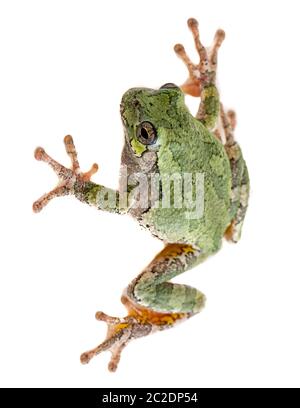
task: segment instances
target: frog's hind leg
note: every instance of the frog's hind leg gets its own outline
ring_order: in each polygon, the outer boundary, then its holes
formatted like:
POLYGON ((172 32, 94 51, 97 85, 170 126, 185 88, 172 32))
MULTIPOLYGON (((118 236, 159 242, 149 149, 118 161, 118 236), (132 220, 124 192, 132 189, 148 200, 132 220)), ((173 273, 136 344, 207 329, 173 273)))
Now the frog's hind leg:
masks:
POLYGON ((224 147, 229 158, 232 175, 231 205, 232 221, 225 233, 225 238, 230 241, 236 242, 240 239, 242 227, 247 209, 249 196, 249 177, 247 167, 240 147, 234 137, 234 132, 236 125, 236 115, 234 111, 230 110, 225 112, 223 105, 221 103, 220 112, 222 128, 225 138, 225 142, 224 147))
POLYGON ((188 56, 182 44, 176 44, 174 48, 175 52, 183 61, 187 67, 189 73, 189 77, 181 87, 184 93, 197 97, 201 96, 201 101, 196 118, 200 120, 208 129, 213 130, 215 127, 218 119, 220 106, 219 95, 216 85, 217 59, 218 51, 225 37, 225 33, 222 29, 217 30, 214 39, 212 46, 209 49, 203 46, 201 42, 198 27, 198 23, 196 19, 190 18, 187 23, 192 33, 194 40, 196 49, 198 53, 200 60, 198 64, 193 63, 188 56))
POLYGON ((104 342, 94 349, 82 354, 81 363, 87 363, 95 356, 103 351, 111 351, 112 357, 108 367, 111 372, 116 370, 122 351, 131 340, 142 337, 159 330, 173 327, 176 323, 184 320, 199 312, 204 305, 205 301, 204 295, 192 287, 180 284, 172 284, 169 280, 207 258, 202 252, 190 246, 181 244, 168 244, 127 288, 122 297, 122 301, 128 311, 128 315, 123 318, 112 317, 100 312, 96 313, 96 318, 108 324, 107 336, 104 342))

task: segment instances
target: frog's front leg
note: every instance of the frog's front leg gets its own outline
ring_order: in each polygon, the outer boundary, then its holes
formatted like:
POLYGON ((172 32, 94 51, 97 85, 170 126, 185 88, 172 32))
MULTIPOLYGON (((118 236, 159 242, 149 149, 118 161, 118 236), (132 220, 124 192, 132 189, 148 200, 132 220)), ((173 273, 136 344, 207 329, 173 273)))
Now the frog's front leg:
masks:
POLYGON ((71 169, 65 167, 50 157, 43 148, 39 147, 35 150, 35 159, 48 163, 58 176, 59 180, 58 186, 34 202, 33 207, 34 212, 40 212, 53 198, 67 195, 75 195, 79 200, 95 207, 99 209, 117 213, 123 211, 120 207, 119 193, 118 192, 92 182, 90 180, 93 174, 97 172, 98 168, 98 164, 93 164, 91 168, 88 172, 82 172, 79 165, 77 154, 72 137, 69 135, 64 138, 65 148, 71 160, 72 165, 71 169))
POLYGON ((199 312, 204 305, 205 299, 204 295, 194 288, 180 284, 172 284, 169 280, 204 260, 206 255, 192 246, 180 244, 168 244, 127 288, 124 292, 121 300, 128 310, 128 315, 123 318, 112 317, 98 311, 95 319, 107 322, 108 328, 107 336, 104 342, 94 349, 81 355, 81 362, 86 364, 96 355, 107 350, 111 351, 112 357, 108 367, 110 371, 116 371, 121 353, 124 348, 131 340, 142 337, 159 330, 173 327, 176 323, 184 320, 199 312))
POLYGON ((193 63, 188 56, 182 44, 176 44, 174 48, 175 52, 183 61, 187 67, 189 72, 189 76, 185 83, 181 87, 184 93, 197 97, 198 95, 202 98, 196 118, 200 120, 206 127, 212 130, 215 126, 219 115, 220 106, 219 95, 216 85, 217 57, 218 51, 225 37, 225 33, 222 29, 217 30, 212 47, 209 50, 202 45, 200 39, 197 20, 193 18, 190 18, 187 23, 193 35, 196 49, 200 58, 198 65, 193 63))

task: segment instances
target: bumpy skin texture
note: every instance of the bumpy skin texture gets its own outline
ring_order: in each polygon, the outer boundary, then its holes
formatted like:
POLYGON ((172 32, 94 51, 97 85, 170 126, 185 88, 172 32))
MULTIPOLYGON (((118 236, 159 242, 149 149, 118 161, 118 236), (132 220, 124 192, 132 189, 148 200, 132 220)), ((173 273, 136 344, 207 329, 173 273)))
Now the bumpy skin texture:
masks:
POLYGON ((249 176, 241 150, 233 135, 237 119, 233 111, 224 112, 216 85, 217 52, 225 36, 223 30, 218 30, 209 52, 200 42, 197 20, 189 18, 188 25, 192 32, 200 60, 198 64, 192 64, 181 43, 174 47, 176 53, 185 63, 189 72, 189 78, 180 88, 173 84, 166 84, 159 89, 135 88, 129 90, 122 96, 121 115, 125 133, 125 140, 122 155, 122 168, 126 168, 126 184, 121 177, 119 192, 90 181, 91 177, 99 168, 95 163, 88 172, 83 173, 80 168, 72 136, 66 136, 64 141, 66 150, 72 161, 72 168, 68 169, 55 161, 41 148, 36 148, 35 159, 47 162, 57 174, 60 181, 57 187, 37 200, 33 206, 34 211, 39 212, 52 198, 69 194, 98 209, 122 214, 127 213, 137 219, 140 224, 165 243, 165 247, 135 279, 126 288, 121 299, 128 311, 128 315, 123 318, 109 316, 102 312, 97 312, 96 318, 108 324, 107 338, 97 347, 81 355, 81 363, 87 363, 98 353, 108 350, 113 354, 108 368, 115 372, 122 351, 129 341, 168 328, 198 313, 205 304, 205 296, 196 289, 189 286, 170 282, 172 278, 197 265, 220 248, 223 236, 234 243, 239 240, 248 203, 249 189, 249 176), (185 198, 188 193, 181 187, 182 199, 180 208, 174 202, 175 184, 169 184, 167 176, 179 175, 183 179, 186 174, 192 175, 191 182, 192 191, 198 191, 198 174, 202 175, 202 197, 203 203, 201 215, 190 217, 191 210, 185 198), (184 93, 200 97, 201 101, 196 118, 190 113, 184 102, 184 93), (158 191, 151 192, 142 206, 137 204, 142 193, 149 193, 154 174, 159 176, 158 191), (163 205, 168 190, 170 194, 169 209, 163 205), (139 174, 143 175, 146 184, 140 184, 139 174))
POLYGON ((137 88, 127 91, 122 99, 121 108, 122 116, 125 129, 125 141, 126 145, 122 157, 124 165, 131 160, 128 156, 133 156, 136 164, 133 170, 141 169, 139 162, 143 161, 143 156, 147 152, 147 148, 141 157, 134 155, 134 150, 127 147, 134 141, 136 147, 136 130, 139 123, 150 120, 156 129, 158 138, 156 143, 149 153, 156 152, 152 160, 160 174, 202 173, 204 177, 204 213, 201 218, 193 220, 187 220, 186 213, 189 209, 184 206, 180 208, 150 208, 141 215, 140 221, 142 225, 148 226, 155 235, 166 242, 177 242, 190 244, 199 248, 206 253, 211 253, 219 249, 224 232, 231 221, 229 212, 231 189, 231 171, 228 157, 222 144, 201 122, 192 116, 185 104, 183 92, 178 88, 154 90, 137 88))

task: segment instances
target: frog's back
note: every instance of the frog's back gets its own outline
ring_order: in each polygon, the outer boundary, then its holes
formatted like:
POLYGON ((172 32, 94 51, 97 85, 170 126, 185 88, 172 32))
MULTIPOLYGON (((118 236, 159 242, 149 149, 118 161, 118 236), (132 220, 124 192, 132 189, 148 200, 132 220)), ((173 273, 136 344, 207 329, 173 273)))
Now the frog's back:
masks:
MULTIPOLYGON (((143 216, 143 223, 153 226, 153 233, 165 241, 170 242, 184 242, 197 246, 203 250, 212 253, 219 249, 222 238, 226 229, 230 223, 230 209, 231 173, 229 160, 223 145, 196 119, 189 115, 189 119, 185 119, 185 125, 175 129, 164 129, 161 135, 165 140, 158 153, 158 165, 160 174, 181 175, 183 196, 181 209, 172 204, 169 208, 162 208, 162 201, 159 208, 152 208, 143 216), (188 189, 188 182, 192 177, 194 208, 189 208, 187 199, 188 189)), ((164 184, 161 189, 164 193, 164 184)))

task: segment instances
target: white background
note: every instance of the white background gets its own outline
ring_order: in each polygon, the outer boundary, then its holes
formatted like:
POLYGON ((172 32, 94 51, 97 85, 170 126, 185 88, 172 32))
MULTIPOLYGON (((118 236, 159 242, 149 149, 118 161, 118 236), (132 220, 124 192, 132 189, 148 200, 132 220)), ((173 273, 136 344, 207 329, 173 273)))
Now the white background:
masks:
MULTIPOLYGON (((181 387, 300 386, 299 177, 300 148, 299 119, 299 14, 297 1, 188 1, 29 1, 1 1, 0 9, 0 147, 1 192, 0 325, 0 385, 7 386, 181 387), (191 36, 186 27, 186 18, 193 16, 199 18, 203 42, 209 46, 216 28, 223 27, 227 34, 219 59, 219 80, 222 99, 227 107, 235 108, 238 115, 237 137, 247 158, 252 184, 251 199, 242 239, 238 245, 224 244, 220 252, 204 264, 175 279, 199 288, 208 296, 207 307, 201 314, 174 329, 132 342, 124 352, 117 373, 107 372, 108 353, 99 356, 86 367, 79 363, 79 354, 103 341, 106 331, 105 324, 93 320, 96 309, 121 317, 125 312, 119 300, 122 290, 163 246, 146 231, 142 231, 132 219, 100 212, 85 206, 71 197, 56 199, 40 214, 32 214, 31 203, 56 184, 56 176, 45 164, 33 160, 33 149, 40 144, 59 161, 69 164, 62 141, 64 134, 72 134, 78 148, 82 168, 86 169, 96 160, 101 168, 93 180, 117 188, 122 135, 118 104, 124 91, 133 86, 158 87, 166 82, 182 83, 186 76, 185 68, 171 49, 176 42, 182 42, 195 58, 191 36)), ((186 99, 193 112, 197 109, 198 100, 186 99)))

